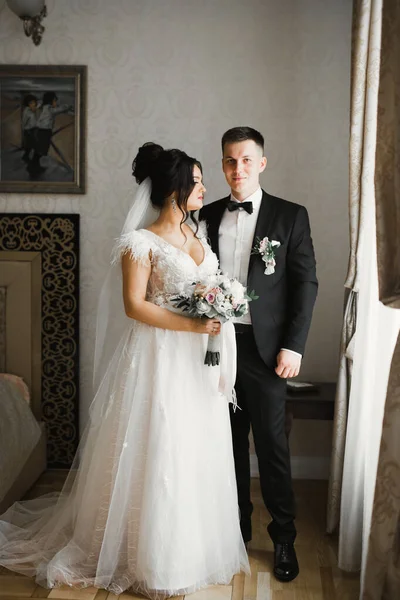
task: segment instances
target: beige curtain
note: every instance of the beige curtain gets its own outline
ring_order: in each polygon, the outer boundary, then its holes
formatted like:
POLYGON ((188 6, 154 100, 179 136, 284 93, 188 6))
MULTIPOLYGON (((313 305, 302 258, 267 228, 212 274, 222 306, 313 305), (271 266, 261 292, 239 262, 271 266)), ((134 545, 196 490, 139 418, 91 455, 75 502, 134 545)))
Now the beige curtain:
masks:
POLYGON ((345 445, 346 438, 348 407, 348 401, 350 392, 353 362, 354 336, 356 325, 358 292, 350 290, 346 305, 342 332, 340 352, 340 360, 335 405, 332 452, 328 497, 327 530, 330 534, 337 528, 339 521, 345 445))
POLYGON ((393 357, 387 393, 381 443, 371 527, 362 596, 362 600, 399 600, 400 596, 400 439, 400 335, 399 335, 393 357))
POLYGON ((349 292, 344 318, 335 417, 327 528, 331 533, 340 523, 339 566, 347 570, 361 569, 361 599, 366 600, 400 600, 400 338, 398 334, 400 319, 400 269, 400 0, 354 0, 353 20, 351 115, 350 140, 350 235, 351 249, 348 273, 345 285, 349 292))
POLYGON ((381 0, 355 0, 353 7, 351 88, 351 109, 349 163, 349 209, 350 231, 350 253, 348 271, 345 286, 350 290, 344 316, 340 353, 340 364, 336 396, 333 432, 333 439, 327 513, 327 532, 333 532, 339 524, 341 495, 349 397, 351 381, 354 345, 354 336, 356 328, 360 265, 360 253, 370 189, 373 184, 373 177, 375 152, 376 102, 379 73, 379 55, 380 43, 376 43, 380 35, 380 24, 375 15, 380 12, 381 0))
POLYGON ((400 0, 383 0, 382 23, 382 32, 377 131, 376 152, 375 186, 379 293, 380 300, 386 305, 395 308, 400 308, 400 153, 400 0))
MULTIPOLYGON (((377 136, 377 150, 375 179, 377 246, 379 297, 382 303, 395 309, 400 309, 400 0, 383 0, 381 60, 377 136)), ((400 389, 400 334, 393 355, 387 391, 372 518, 364 581, 362 582, 363 600, 398 600, 400 596, 400 389)))

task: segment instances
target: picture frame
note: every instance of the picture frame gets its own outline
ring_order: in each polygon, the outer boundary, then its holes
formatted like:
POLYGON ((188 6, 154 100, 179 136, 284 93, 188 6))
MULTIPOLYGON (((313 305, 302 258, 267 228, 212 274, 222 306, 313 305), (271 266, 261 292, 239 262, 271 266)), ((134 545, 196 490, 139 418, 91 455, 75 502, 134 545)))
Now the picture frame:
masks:
POLYGON ((87 67, 71 65, 0 65, 0 192, 19 193, 86 194, 86 147, 87 67))
MULTIPOLYGON (((80 344, 80 215, 72 213, 0 213, 0 270, 6 261, 23 260, 25 256, 35 259, 36 272, 31 274, 32 298, 39 292, 40 301, 35 306, 39 308, 38 336, 34 338, 36 343, 40 339, 39 356, 32 359, 32 364, 39 365, 39 380, 32 389, 32 394, 41 406, 41 420, 46 423, 47 448, 47 467, 53 469, 70 469, 79 443, 80 344), (39 290, 34 290, 36 278, 39 290)), ((32 314, 30 318, 34 320, 34 303, 32 303, 32 314)), ((32 346, 31 356, 36 355, 32 346)))

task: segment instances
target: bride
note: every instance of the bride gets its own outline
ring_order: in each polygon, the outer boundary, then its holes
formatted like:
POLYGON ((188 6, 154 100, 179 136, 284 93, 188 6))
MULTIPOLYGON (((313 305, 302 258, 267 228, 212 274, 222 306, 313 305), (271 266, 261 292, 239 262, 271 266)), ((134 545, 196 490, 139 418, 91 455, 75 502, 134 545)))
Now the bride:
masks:
POLYGON ((0 519, 0 566, 34 577, 45 588, 65 584, 73 586, 96 586, 119 594, 126 590, 138 591, 153 599, 186 594, 211 584, 228 584, 236 572, 250 570, 240 529, 228 407, 235 379, 235 348, 233 326, 229 322, 223 326, 216 320, 188 318, 168 305, 169 296, 182 292, 185 283, 199 280, 218 271, 218 261, 193 217, 190 227, 186 222, 190 212, 201 208, 205 190, 200 163, 179 150, 164 150, 158 145, 149 143, 141 147, 133 164, 133 175, 140 184, 135 199, 113 253, 113 266, 103 288, 100 301, 95 363, 98 388, 90 409, 90 420, 62 494, 14 504, 0 519), (221 365, 209 367, 203 364, 209 335, 221 336, 221 365), (124 310, 121 305, 121 286, 124 310))

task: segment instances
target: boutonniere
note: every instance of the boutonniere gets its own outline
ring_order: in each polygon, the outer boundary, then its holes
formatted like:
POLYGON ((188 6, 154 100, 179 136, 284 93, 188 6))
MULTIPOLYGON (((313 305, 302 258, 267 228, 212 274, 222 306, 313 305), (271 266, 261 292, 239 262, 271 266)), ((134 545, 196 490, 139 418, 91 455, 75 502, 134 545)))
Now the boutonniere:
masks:
POLYGON ((275 250, 281 246, 280 242, 275 240, 271 240, 267 237, 262 238, 264 239, 257 238, 256 243, 252 250, 252 254, 257 254, 261 255, 262 259, 265 263, 266 267, 264 273, 266 275, 270 275, 274 273, 276 264, 275 257, 275 250))

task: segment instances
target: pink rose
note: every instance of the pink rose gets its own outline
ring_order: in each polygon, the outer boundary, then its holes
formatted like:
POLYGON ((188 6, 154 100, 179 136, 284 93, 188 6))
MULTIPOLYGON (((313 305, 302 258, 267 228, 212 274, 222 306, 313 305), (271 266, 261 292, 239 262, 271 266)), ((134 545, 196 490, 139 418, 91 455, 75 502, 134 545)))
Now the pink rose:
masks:
POLYGON ((210 304, 214 304, 215 300, 215 293, 211 292, 208 292, 206 296, 206 301, 210 304))
POLYGON ((267 236, 260 241, 259 250, 261 253, 266 251, 265 250, 267 249, 267 245, 269 241, 267 236))

